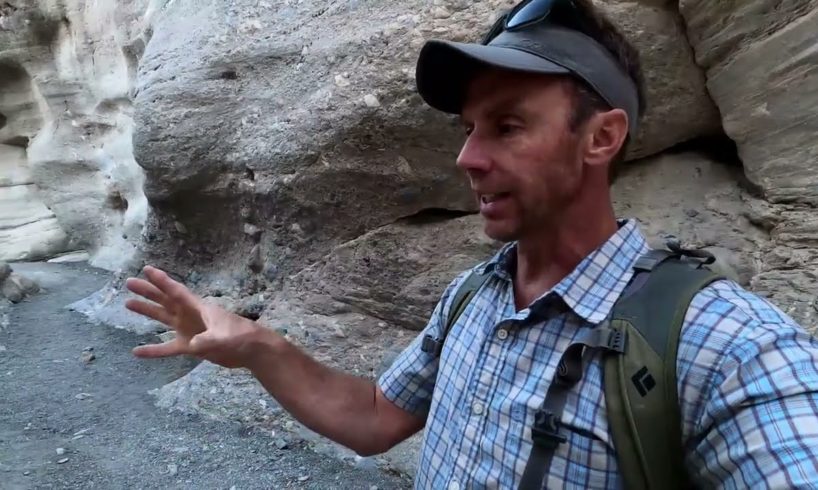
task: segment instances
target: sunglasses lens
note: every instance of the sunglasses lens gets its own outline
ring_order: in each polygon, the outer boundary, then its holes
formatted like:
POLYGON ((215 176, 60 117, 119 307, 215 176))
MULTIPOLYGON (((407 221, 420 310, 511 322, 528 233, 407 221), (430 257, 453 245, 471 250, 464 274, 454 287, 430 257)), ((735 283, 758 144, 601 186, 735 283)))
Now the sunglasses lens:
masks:
POLYGON ((546 17, 550 12, 555 2, 560 0, 531 0, 521 5, 511 13, 506 23, 506 29, 512 29, 521 25, 540 20, 546 17))

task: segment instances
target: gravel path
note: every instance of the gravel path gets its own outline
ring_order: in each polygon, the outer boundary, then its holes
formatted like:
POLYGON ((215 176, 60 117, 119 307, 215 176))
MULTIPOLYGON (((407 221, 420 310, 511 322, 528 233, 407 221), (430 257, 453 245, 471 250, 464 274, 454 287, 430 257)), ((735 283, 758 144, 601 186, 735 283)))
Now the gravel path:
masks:
POLYGON ((287 449, 279 449, 271 436, 246 427, 168 412, 155 407, 149 391, 186 374, 196 363, 191 359, 136 360, 129 350, 140 342, 155 340, 106 326, 89 324, 83 316, 64 307, 103 286, 109 274, 80 264, 15 264, 13 269, 38 281, 46 290, 9 310, 7 326, 0 317, 0 489, 94 488, 113 489, 159 488, 224 489, 274 488, 373 489, 411 488, 410 481, 373 469, 358 468, 317 454, 297 442, 287 449), (84 350, 91 346, 94 360, 84 362, 84 350))

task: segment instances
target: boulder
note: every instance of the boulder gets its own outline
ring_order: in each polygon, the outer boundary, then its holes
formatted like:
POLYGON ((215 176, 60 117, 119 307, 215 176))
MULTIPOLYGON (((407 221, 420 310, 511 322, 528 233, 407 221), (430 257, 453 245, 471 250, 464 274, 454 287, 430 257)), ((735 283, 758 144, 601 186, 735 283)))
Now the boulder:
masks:
POLYGON ((39 292, 40 288, 38 284, 34 281, 24 276, 20 275, 14 275, 10 276, 10 280, 14 282, 23 292, 26 295, 30 295, 39 292))
MULTIPOLYGON (((134 137, 136 159, 146 172, 145 189, 154 211, 148 220, 145 249, 151 262, 172 266, 180 262, 216 269, 266 271, 274 264, 279 280, 315 263, 332 250, 372 231, 427 210, 474 211, 475 205, 462 175, 453 164, 464 137, 456 119, 426 107, 417 95, 413 77, 419 49, 426 39, 476 40, 511 2, 438 0, 431 9, 420 3, 380 1, 364 6, 241 0, 226 7, 222 2, 173 1, 154 17, 151 37, 139 67, 135 100, 137 127, 134 137)), ((630 151, 632 159, 684 141, 718 131, 718 116, 704 89, 704 78, 685 42, 681 16, 667 4, 659 7, 639 2, 607 1, 599 5, 621 24, 643 53, 650 107, 643 129, 630 151)))
POLYGON ((421 330, 426 324, 430 313, 439 299, 442 291, 457 274, 490 257, 499 245, 483 235, 481 218, 475 214, 453 219, 431 216, 418 216, 379 228, 337 247, 324 258, 295 276, 288 284, 287 294, 299 298, 312 312, 331 314, 343 307, 413 330, 421 330))
POLYGON ((252 375, 244 370, 229 370, 204 360, 183 377, 151 392, 157 397, 157 406, 189 414, 201 415, 221 420, 234 420, 242 422, 261 422, 278 414, 282 410, 252 375))
POLYGON ((0 285, 0 296, 7 299, 13 303, 17 303, 23 300, 25 293, 22 286, 10 276, 0 285))
POLYGON ((34 281, 28 278, 13 272, 12 268, 5 262, 0 261, 0 302, 7 300, 13 303, 17 303, 23 300, 27 296, 37 293, 40 289, 38 284, 34 281))

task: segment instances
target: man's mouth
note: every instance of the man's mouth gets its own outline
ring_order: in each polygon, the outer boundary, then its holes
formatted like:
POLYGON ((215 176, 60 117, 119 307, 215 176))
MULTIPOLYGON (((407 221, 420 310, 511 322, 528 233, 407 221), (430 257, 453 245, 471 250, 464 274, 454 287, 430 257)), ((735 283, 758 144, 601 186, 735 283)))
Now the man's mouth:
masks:
POLYGON ((489 204, 509 196, 511 194, 507 192, 500 192, 502 193, 484 194, 480 194, 480 199, 481 203, 485 204, 489 204))

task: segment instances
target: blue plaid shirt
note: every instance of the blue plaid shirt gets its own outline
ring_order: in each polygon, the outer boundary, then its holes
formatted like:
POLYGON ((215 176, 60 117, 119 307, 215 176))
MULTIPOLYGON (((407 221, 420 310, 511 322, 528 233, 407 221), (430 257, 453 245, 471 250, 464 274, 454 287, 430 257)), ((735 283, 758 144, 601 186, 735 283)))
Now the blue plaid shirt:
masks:
MULTIPOLYGON (((622 222, 618 232, 581 262, 573 272, 528 307, 516 312, 511 277, 515 244, 506 245, 492 260, 478 266, 492 274, 450 331, 439 360, 420 350, 423 335, 439 333, 448 313, 452 296, 467 274, 460 274, 446 289, 427 326, 378 381, 387 398, 409 412, 426 417, 426 428, 415 481, 416 489, 517 488, 532 446, 530 430, 534 413, 543 400, 564 349, 585 329, 592 328, 605 318, 630 279, 634 263, 649 247, 633 221, 622 222)), ((818 343, 781 310, 730 281, 718 281, 700 292, 693 300, 686 316, 678 351, 678 383, 687 467, 697 486, 724 488, 797 488, 818 485, 818 343)), ((543 486, 550 488, 622 488, 622 483, 607 419, 599 354, 586 367, 584 378, 570 392, 561 423, 569 441, 559 446, 543 486)))

